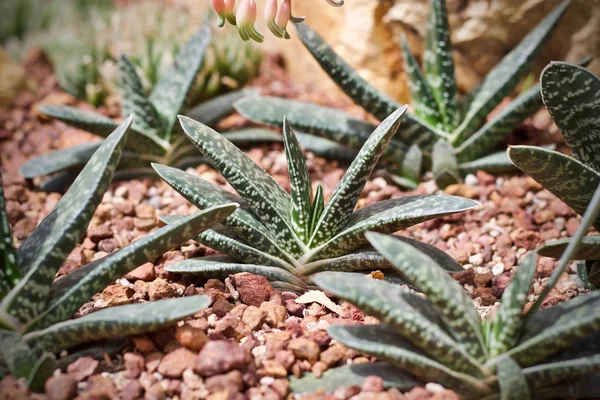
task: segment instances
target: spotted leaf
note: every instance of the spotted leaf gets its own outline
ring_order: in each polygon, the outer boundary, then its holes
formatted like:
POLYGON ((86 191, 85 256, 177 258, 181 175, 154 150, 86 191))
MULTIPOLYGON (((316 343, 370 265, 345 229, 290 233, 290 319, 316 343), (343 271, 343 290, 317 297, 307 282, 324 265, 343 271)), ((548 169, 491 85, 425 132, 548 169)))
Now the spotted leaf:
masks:
POLYGON ((211 33, 210 28, 204 27, 196 32, 182 47, 175 57, 173 64, 160 78, 150 94, 149 99, 158 113, 162 121, 164 137, 168 139, 175 125, 177 116, 183 109, 188 95, 194 83, 210 41, 211 39, 211 33))
POLYGON ((50 174, 74 167, 81 167, 86 164, 97 149, 101 146, 102 142, 93 142, 91 143, 84 143, 65 149, 50 152, 30 160, 22 165, 20 169, 21 174, 26 178, 33 178, 50 174))
MULTIPOLYGON (((574 256, 574 259, 579 260, 600 260, 600 236, 585 236, 582 240, 577 251, 574 256)), ((537 249, 538 254, 545 257, 560 258, 571 240, 570 238, 566 239, 563 239, 550 242, 537 249)))
POLYGON ((221 95, 201 103, 192 109, 184 113, 187 117, 200 122, 206 125, 212 126, 225 117, 233 113, 234 111, 234 104, 242 98, 251 97, 256 97, 259 93, 259 91, 255 89, 245 89, 236 91, 221 95))
POLYGON ((110 307, 91 313, 83 317, 55 324, 43 330, 31 332, 23 336, 24 342, 37 349, 51 352, 55 352, 68 349, 82 343, 108 338, 134 335, 158 330, 174 324, 179 320, 188 317, 209 306, 212 300, 207 296, 192 296, 144 303, 110 307))
POLYGON ((563 381, 572 382, 577 378, 591 374, 600 372, 600 354, 595 354, 587 357, 576 358, 567 360, 563 360, 555 362, 545 363, 523 369, 522 372, 530 387, 534 389, 559 383, 563 381))
POLYGON ((526 379, 520 366, 513 360, 509 357, 503 357, 497 367, 497 375, 500 388, 500 400, 507 400, 518 399, 529 400, 531 396, 526 379))
POLYGON ((481 321, 478 313, 473 305, 472 301, 461 286, 436 264, 434 260, 408 244, 388 236, 376 233, 367 233, 366 237, 374 248, 390 261, 395 268, 407 281, 426 294, 435 306, 439 313, 444 316, 445 321, 451 329, 452 334, 460 345, 476 359, 480 360, 484 358, 484 346, 480 327, 481 321))
POLYGON ((0 314, 11 315, 14 319, 13 326, 17 327, 30 321, 42 312, 51 289, 51 284, 58 269, 72 249, 81 238, 96 208, 99 204, 113 176, 127 138, 128 130, 132 120, 128 118, 108 137, 86 165, 69 190, 61 199, 53 210, 24 242, 18 250, 18 256, 22 278, 17 285, 0 303, 0 314))
POLYGON ((349 221, 364 186, 384 150, 399 127, 402 116, 407 111, 405 106, 390 115, 387 119, 382 122, 365 143, 356 158, 349 167, 327 203, 309 241, 309 247, 313 248, 324 243, 336 235, 349 221))
MULTIPOLYGON (((9 290, 17 284, 20 277, 19 269, 16 252, 13 244, 13 240, 6 208, 2 183, 2 176, 0 171, 0 266, 0 298, 3 298, 7 294, 9 290)), ((0 329, 2 325, 0 321, 0 329)))

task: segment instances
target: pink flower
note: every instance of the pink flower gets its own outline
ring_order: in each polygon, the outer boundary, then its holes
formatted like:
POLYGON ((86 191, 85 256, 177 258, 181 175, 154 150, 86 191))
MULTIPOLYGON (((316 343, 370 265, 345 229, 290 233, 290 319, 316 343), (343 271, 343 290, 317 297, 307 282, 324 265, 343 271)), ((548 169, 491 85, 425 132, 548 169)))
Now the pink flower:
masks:
POLYGON ((281 38, 289 37, 285 29, 287 22, 282 26, 279 23, 280 17, 280 13, 283 6, 284 8, 285 0, 278 8, 278 0, 267 0, 265 6, 264 18, 268 27, 273 34, 278 37, 281 38))
POLYGON ((254 25, 256 21, 257 11, 255 0, 241 0, 235 15, 240 36, 245 41, 252 39, 260 43, 265 39, 255 28, 254 25))

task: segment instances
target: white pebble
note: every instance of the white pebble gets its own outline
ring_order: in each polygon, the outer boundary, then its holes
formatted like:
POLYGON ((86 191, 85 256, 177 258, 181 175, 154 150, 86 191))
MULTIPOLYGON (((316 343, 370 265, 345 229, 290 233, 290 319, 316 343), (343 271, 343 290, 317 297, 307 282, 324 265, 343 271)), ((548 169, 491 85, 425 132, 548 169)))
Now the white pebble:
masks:
POLYGON ((492 273, 494 276, 498 276, 504 273, 504 269, 505 267, 503 263, 497 263, 499 264, 495 264, 492 268, 492 273))
POLYGON ((425 388, 428 392, 433 393, 438 393, 443 391, 446 389, 441 385, 436 383, 430 382, 425 385, 425 388))
POLYGON ((474 266, 481 266, 483 263, 483 255, 479 253, 477 253, 469 257, 469 263, 473 265, 474 266))
POLYGON ((476 176, 472 174, 468 174, 465 178, 464 183, 471 186, 475 186, 478 184, 478 180, 476 176))
POLYGON ((274 383, 275 379, 274 377, 266 376, 262 378, 261 377, 260 383, 261 385, 265 385, 266 386, 270 385, 274 383))

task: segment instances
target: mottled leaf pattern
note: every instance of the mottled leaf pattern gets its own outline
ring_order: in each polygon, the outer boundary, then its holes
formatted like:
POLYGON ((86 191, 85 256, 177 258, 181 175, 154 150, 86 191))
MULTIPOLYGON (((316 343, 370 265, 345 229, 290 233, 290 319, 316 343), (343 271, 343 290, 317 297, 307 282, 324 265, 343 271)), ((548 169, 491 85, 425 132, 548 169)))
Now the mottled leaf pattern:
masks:
POLYGON ((163 300, 138 304, 126 305, 106 308, 76 319, 66 321, 53 325, 46 329, 29 333, 22 337, 25 342, 38 349, 51 352, 68 349, 82 343, 107 338, 140 334, 145 332, 158 330, 171 325, 180 320, 194 314, 210 305, 211 301, 208 296, 192 296, 182 298, 163 300))
MULTIPOLYGON (((57 119, 73 127, 104 137, 108 136, 111 133, 119 126, 119 123, 99 114, 91 112, 83 111, 73 107, 63 106, 55 106, 48 105, 40 107, 40 111, 47 116, 57 119)), ((150 133, 139 130, 140 129, 130 128, 131 134, 126 147, 137 152, 155 155, 161 155, 165 154, 169 146, 167 142, 156 137, 150 133)))
POLYGON ((575 65, 555 62, 546 67, 541 76, 542 96, 545 105, 573 153, 574 157, 597 172, 600 172, 600 158, 598 154, 600 150, 600 143, 597 139, 600 135, 600 114, 598 110, 600 106, 600 79, 588 70, 575 65))
POLYGON ((335 258, 331 258, 305 264, 297 270, 301 275, 306 276, 325 271, 336 271, 349 272, 375 270, 386 270, 392 267, 390 263, 376 251, 371 249, 367 250, 361 250, 335 258))
POLYGON ((206 125, 212 126, 220 120, 228 115, 233 113, 234 109, 233 105, 239 100, 246 97, 253 97, 259 94, 258 90, 254 89, 244 89, 242 90, 236 91, 221 95, 201 103, 192 109, 184 113, 187 117, 200 122, 206 125))
POLYGON ((341 145, 331 140, 322 137, 300 132, 296 132, 296 136, 300 144, 305 151, 309 151, 319 156, 324 158, 337 160, 350 163, 355 158, 358 153, 358 151, 354 149, 341 145))
POLYGON ((70 318, 85 301, 117 279, 131 271, 141 264, 154 261, 158 256, 200 233, 229 215, 236 210, 237 205, 231 204, 213 207, 184 218, 143 237, 120 250, 90 264, 78 269, 55 283, 52 288, 52 296, 48 305, 42 314, 26 327, 27 332, 46 328, 53 324, 70 318))
MULTIPOLYGON (((363 79, 342 59, 327 44, 321 37, 306 24, 295 24, 299 37, 323 69, 338 86, 356 103, 380 120, 383 120, 400 107, 400 105, 374 88, 363 79)), ((435 131, 419 118, 407 112, 402 127, 398 133, 396 139, 404 143, 416 144, 424 149, 432 147, 440 135, 445 136, 441 132, 435 131)), ((292 125, 299 127, 290 119, 292 125)))
POLYGON ((222 223, 230 228, 252 246, 276 257, 287 259, 286 253, 280 248, 272 234, 252 212, 244 208, 245 200, 201 178, 164 165, 154 164, 153 167, 160 176, 164 180, 184 197, 198 207, 202 209, 216 205, 232 202, 236 202, 243 205, 226 219, 222 223))
MULTIPOLYGON (((574 259, 581 260, 600 260, 600 236, 585 236, 582 240, 574 259)), ((552 241, 537 249, 538 254, 542 256, 555 258, 557 259, 561 257, 571 239, 562 239, 560 240, 552 241)))
POLYGON ((212 164, 248 203, 254 212, 273 234, 282 248, 291 254, 298 255, 303 253, 303 245, 295 235, 289 219, 291 208, 289 196, 266 171, 256 164, 244 153, 212 129, 186 117, 180 117, 185 132, 195 145, 212 164))
MULTIPOLYGON (((324 107, 309 103, 292 100, 288 100, 271 97, 259 97, 250 99, 243 99, 235 104, 236 110, 246 118, 252 121, 276 127, 281 126, 284 116, 292 126, 304 132, 320 136, 353 149, 360 149, 368 139, 370 135, 377 127, 336 109, 324 107)), ((402 160, 406 151, 406 145, 393 141, 384 153, 390 159, 402 160)))
POLYGON ((13 315, 16 324, 25 324, 36 317, 43 309, 56 272, 71 250, 80 239, 111 180, 127 138, 127 134, 131 121, 131 117, 120 125, 115 132, 106 139, 77 178, 67 193, 61 199, 54 209, 25 241, 18 250, 18 255, 22 278, 16 287, 0 302, 0 313, 13 315))
POLYGON ((134 115, 134 120, 133 125, 144 131, 163 137, 168 136, 163 133, 159 118, 154 107, 147 97, 143 86, 139 76, 133 64, 126 55, 122 54, 119 59, 119 68, 121 99, 122 115, 134 115))
POLYGON ((402 163, 402 174, 405 179, 408 179, 416 184, 420 181, 421 174, 422 170, 423 160, 423 154, 417 145, 412 145, 409 149, 402 163))
POLYGON ((381 359, 385 360, 427 382, 434 381, 456 390, 465 391, 473 395, 486 389, 485 384, 470 376, 456 372, 440 363, 432 360, 426 356, 410 342, 385 325, 369 325, 347 326, 331 326, 328 330, 329 335, 336 340, 352 348, 368 354, 374 355, 381 359))
POLYGON ((405 288, 395 284, 337 272, 324 272, 315 277, 315 282, 325 290, 359 307, 369 315, 373 315, 383 323, 392 327, 395 333, 407 339, 423 352, 444 365, 451 365, 455 371, 477 376, 482 373, 481 365, 465 352, 446 331, 444 323, 431 303, 405 288))
POLYGON ((0 299, 13 287, 17 284, 20 276, 16 253, 15 249, 13 245, 13 240, 5 204, 4 193, 2 182, 2 175, 0 170, 0 267, 0 299))
POLYGON ((535 85, 510 102, 507 106, 503 108, 495 115, 482 127, 458 147, 455 149, 458 160, 466 162, 471 161, 486 155, 495 150, 507 140, 507 135, 514 131, 524 120, 532 115, 542 107, 542 101, 540 95, 540 85, 535 85))
POLYGON ((444 317, 458 343, 474 357, 481 361, 484 357, 484 348, 480 330, 480 317, 472 303, 471 299, 465 292, 461 286, 442 269, 436 266, 434 260, 407 244, 391 237, 376 233, 367 233, 367 238, 373 247, 388 259, 399 273, 416 287, 424 292, 444 317))
POLYGON ((362 208, 354 212, 345 226, 334 237, 312 252, 309 259, 315 261, 319 259, 339 256, 367 244, 367 240, 364 236, 365 232, 370 231, 385 233, 392 233, 397 231, 422 222, 454 213, 465 211, 474 207, 478 204, 474 201, 460 197, 441 195, 424 195, 420 196, 410 196, 378 202, 362 208))
POLYGON ((100 146, 102 142, 93 142, 80 144, 66 149, 49 152, 33 159, 23 164, 20 169, 21 174, 26 178, 32 178, 47 175, 73 167, 80 167, 86 164, 94 153, 100 146))
POLYGON ((404 64, 404 69, 407 75, 407 85, 410 91, 411 103, 413 106, 416 114, 429 124, 443 130, 443 119, 436 101, 428 85, 423 76, 416 60, 409 47, 405 36, 403 34, 402 39, 402 48, 404 64))
POLYGON ((596 354, 588 357, 579 358, 557 362, 541 364, 524 369, 522 371, 530 387, 534 389, 540 387, 558 383, 562 381, 571 381, 576 378, 600 371, 600 354, 596 354))
POLYGON ((271 130, 259 128, 245 128, 245 129, 223 132, 222 136, 239 147, 242 146, 268 142, 281 143, 283 139, 281 135, 271 130))
POLYGON ((310 228, 311 235, 313 234, 322 213, 324 209, 324 198, 322 186, 319 184, 317 187, 312 205, 311 211, 311 215, 310 228))
POLYGON ((431 0, 425 47, 423 58, 423 66, 425 79, 436 102, 443 121, 445 131, 452 132, 457 125, 459 116, 457 100, 457 88, 454 70, 453 49, 450 36, 450 30, 446 6, 446 0, 431 0))
POLYGON ((295 233, 302 242, 307 243, 311 235, 310 228, 312 193, 311 181, 307 166, 300 146, 292 128, 288 121, 284 118, 283 125, 283 135, 285 151, 288 162, 288 170, 290 179, 291 219, 291 223, 295 233))
MULTIPOLYGON (((511 161, 520 169, 539 183, 580 214, 584 213, 596 189, 600 183, 600 174, 576 159, 558 152, 530 146, 511 146, 508 150, 508 155, 511 161)), ((594 222, 594 227, 600 227, 600 218, 594 222)))
POLYGON ((520 263, 514 276, 504 292, 500 306, 496 312, 494 317, 492 330, 489 342, 490 356, 494 357, 504 353, 515 346, 521 333, 521 328, 524 321, 522 316, 527 297, 532 285, 535 271, 537 258, 535 253, 532 253, 520 263))
POLYGON ((476 94, 470 103, 465 116, 459 127, 453 133, 454 137, 452 141, 455 145, 459 145, 469 137, 479 128, 486 117, 500 102, 503 98, 511 92, 526 73, 530 64, 534 59, 559 21, 570 1, 565 0, 557 7, 532 30, 522 40, 511 52, 504 57, 484 79, 478 89, 476 94))
POLYGON ((500 400, 509 400, 518 399, 529 400, 531 397, 528 385, 520 366, 515 361, 508 357, 503 357, 501 361, 498 363, 497 370, 497 375, 501 393, 500 400))
POLYGON ((182 47, 176 56, 172 66, 162 75, 152 91, 149 98, 161 118, 164 137, 168 139, 175 124, 178 115, 184 107, 187 96, 193 85, 198 72, 201 66, 205 51, 208 46, 211 39, 211 32, 209 27, 204 27, 196 32, 182 47))
POLYGON ((242 272, 246 272, 263 276, 272 281, 278 281, 285 282, 301 286, 307 286, 304 282, 292 274, 280 268, 268 266, 245 263, 239 263, 218 261, 214 261, 207 257, 209 259, 198 258, 194 258, 170 265, 164 268, 172 273, 183 273, 212 278, 217 277, 223 279, 230 275, 242 272))
POLYGON ((298 379, 293 376, 290 377, 290 383, 292 392, 299 395, 306 394, 310 394, 321 390, 327 392, 332 392, 341 387, 345 387, 354 385, 361 386, 364 380, 367 376, 375 375, 383 379, 385 388, 394 387, 404 391, 408 391, 414 387, 424 384, 412 376, 385 362, 378 362, 376 363, 371 363, 348 365, 327 370, 320 379, 311 374, 306 374, 302 378, 298 379))
POLYGON ((326 205, 309 242, 309 247, 313 248, 325 242, 334 236, 340 228, 345 226, 349 220, 364 186, 385 148, 399 127, 402 116, 406 111, 406 106, 390 114, 372 134, 362 148, 357 157, 351 164, 326 205))

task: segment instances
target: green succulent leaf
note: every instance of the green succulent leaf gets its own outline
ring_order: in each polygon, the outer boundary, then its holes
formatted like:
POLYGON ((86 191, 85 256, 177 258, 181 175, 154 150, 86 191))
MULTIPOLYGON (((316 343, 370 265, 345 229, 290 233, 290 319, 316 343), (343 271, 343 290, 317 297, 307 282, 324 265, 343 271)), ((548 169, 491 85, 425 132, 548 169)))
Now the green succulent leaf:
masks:
POLYGON ((406 106, 393 113, 383 121, 364 144, 357 157, 348 168, 325 207, 309 241, 309 247, 313 248, 324 243, 336 235, 349 221, 363 188, 376 165, 381 155, 400 125, 401 118, 406 111, 406 106))
POLYGON ((516 347, 512 349, 507 353, 522 366, 528 367, 569 346, 581 339, 600 330, 600 316, 597 311, 600 304, 600 291, 595 291, 566 302, 558 304, 542 311, 537 312, 531 316, 524 327, 523 337, 516 347))
POLYGON ((259 128, 246 128, 222 133, 222 136, 239 147, 241 146, 252 145, 260 143, 282 143, 282 136, 275 132, 267 129, 259 128))
POLYGON ((598 143, 597 139, 600 134, 600 116, 598 112, 600 105, 600 79, 588 70, 575 65, 559 62, 554 62, 545 68, 541 76, 542 96, 545 105, 573 153, 573 156, 596 171, 600 171, 600 159, 598 155, 598 143))
POLYGON ((509 357, 502 357, 502 360, 498 363, 497 370, 497 375, 501 393, 500 400, 509 400, 518 399, 529 400, 531 396, 525 376, 519 365, 509 357))
MULTIPOLYGON (((376 126, 359 119, 336 109, 325 107, 310 103, 271 97, 260 97, 249 99, 242 99, 235 104, 236 110, 246 118, 254 122, 261 123, 271 126, 279 127, 284 118, 297 129, 310 134, 317 135, 353 149, 360 149, 376 128, 376 126)), ((384 154, 389 159, 403 159, 407 146, 394 140, 384 154)))
POLYGON ((485 384, 481 383, 475 378, 455 371, 429 358, 420 350, 410 342, 386 325, 368 325, 346 326, 336 325, 329 328, 327 333, 334 339, 356 350, 372 355, 389 362, 402 370, 409 371, 418 378, 427 382, 433 381, 455 390, 466 391, 473 394, 480 393, 484 390, 485 384))
POLYGON ((522 371, 530 386, 534 389, 558 383, 562 381, 571 381, 579 377, 599 372, 600 370, 600 355, 597 354, 587 357, 565 360, 537 365, 527 368, 522 371))
POLYGON ((406 338, 415 346, 441 364, 452 367, 455 371, 478 376, 482 373, 481 365, 465 352, 447 332, 445 325, 433 305, 428 301, 420 297, 415 293, 395 284, 337 272, 325 272, 315 276, 314 281, 325 290, 359 307, 368 314, 376 317, 383 323, 392 327, 395 333, 406 338))
POLYGON ((527 297, 533 282, 534 275, 536 270, 536 264, 537 258, 535 253, 532 253, 520 263, 516 273, 507 287, 502 297, 502 301, 494 317, 492 330, 489 343, 489 350, 492 357, 499 356, 515 346, 521 333, 521 328, 524 321, 522 316, 527 297))
POLYGON ((317 187, 311 209, 311 213, 310 230, 312 236, 319 220, 324 209, 324 198, 322 186, 319 184, 317 187))
POLYGON ((423 154, 420 148, 415 145, 411 145, 402 163, 402 174, 404 178, 408 179, 418 185, 420 180, 423 162, 423 154))
POLYGON ((230 142, 210 128, 186 117, 181 116, 180 118, 183 129, 194 144, 231 185, 247 202, 249 206, 265 225, 269 229, 273 232, 273 235, 284 250, 295 256, 304 253, 304 244, 298 240, 290 223, 291 203, 289 196, 270 175, 230 142))
POLYGON ((502 150, 468 162, 460 163, 458 165, 461 175, 466 175, 471 173, 475 173, 479 170, 498 175, 512 173, 513 173, 519 170, 511 161, 508 156, 506 151, 502 150))
POLYGON ((299 395, 313 393, 321 390, 327 392, 332 392, 338 388, 356 385, 361 387, 365 377, 374 375, 382 378, 384 382, 384 388, 395 387, 404 391, 412 389, 413 387, 422 385, 423 383, 412 376, 385 362, 347 365, 327 370, 322 377, 318 378, 311 374, 306 374, 300 378, 290 377, 290 384, 292 392, 299 395))
POLYGON ((298 271, 302 276, 306 276, 325 271, 333 271, 350 272, 370 270, 386 270, 390 268, 390 263, 377 252, 370 249, 365 250, 361 249, 358 251, 335 258, 331 258, 309 263, 300 267, 298 271))
POLYGON ((446 273, 443 269, 436 265, 434 260, 408 244, 391 237, 377 233, 368 232, 366 236, 372 246, 384 256, 407 281, 425 293, 435 306, 439 313, 443 315, 446 322, 450 328, 459 345, 464 347, 466 351, 478 360, 483 360, 485 355, 484 344, 480 328, 481 321, 479 315, 470 298, 459 284, 446 273))
POLYGON ((234 201, 241 204, 240 208, 221 223, 232 229, 238 237, 244 238, 244 241, 262 251, 282 259, 287 260, 289 256, 280 247, 271 233, 253 213, 245 208, 246 204, 244 199, 198 177, 174 168, 158 164, 153 164, 154 169, 165 181, 185 198, 201 209, 234 201))
POLYGON ((16 251, 13 245, 13 240, 6 208, 2 183, 2 176, 0 171, 0 266, 0 298, 4 297, 8 291, 18 283, 20 275, 16 251))
POLYGON ((45 383, 53 374, 56 369, 56 358, 52 353, 44 352, 34 365, 27 379, 27 387, 34 392, 38 392, 41 393, 45 391, 45 383))
POLYGON ((299 286, 307 286, 304 282, 289 272, 277 267, 232 262, 216 261, 207 256, 205 258, 193 258, 169 265, 164 268, 171 273, 182 273, 205 277, 216 277, 224 279, 231 274, 245 272, 266 277, 269 281, 277 281, 284 282, 299 286))
POLYGON ((210 305, 211 299, 207 296, 191 296, 182 298, 170 299, 144 303, 110 307, 97 311, 80 318, 65 321, 51 326, 43 330, 31 332, 23 336, 23 341, 36 349, 51 352, 55 352, 71 348, 79 344, 107 338, 140 334, 146 332, 158 330, 171 325, 180 320, 194 314, 210 305))
POLYGON ((134 65, 126 55, 122 54, 119 59, 118 63, 119 67, 122 115, 134 115, 134 120, 133 125, 143 131, 151 133, 160 137, 166 137, 161 131, 162 129, 160 121, 156 111, 153 105, 147 97, 142 83, 134 65))
POLYGON ((305 243, 310 239, 310 227, 312 192, 311 180, 302 150, 291 126, 288 121, 284 118, 283 127, 283 134, 285 151, 288 162, 288 168, 290 179, 291 221, 294 231, 300 240, 305 243))
POLYGON ((457 87, 454 69, 453 50, 451 39, 445 0, 430 0, 430 10, 423 61, 425 79, 436 102, 446 131, 452 132, 458 123, 459 114, 457 99, 457 87))
POLYGON ((58 269, 76 243, 80 240, 96 208, 99 204, 111 180, 121 155, 132 119, 128 118, 104 142, 91 159, 68 191, 53 210, 24 242, 18 250, 18 256, 22 278, 16 287, 0 302, 0 314, 13 316, 15 328, 29 322, 42 312, 51 289, 51 284, 58 269))
MULTIPOLYGON (((582 240, 576 253, 573 259, 580 260, 600 260, 600 236, 585 236, 582 240)), ((538 254, 545 257, 560 258, 565 250, 571 239, 569 238, 550 242, 542 246, 537 249, 538 254)))
POLYGON ((581 399, 582 398, 596 398, 600 392, 600 374, 590 374, 582 377, 568 380, 561 382, 557 385, 536 389, 535 393, 536 399, 540 399, 573 398, 581 399))
POLYGON ((423 195, 419 196, 410 196, 378 202, 362 208, 354 212, 348 222, 339 233, 321 246, 308 254, 307 259, 316 261, 320 259, 340 256, 363 246, 368 243, 365 237, 365 232, 372 231, 383 233, 391 233, 434 218, 468 210, 478 205, 475 201, 459 197, 444 195, 423 195))
MULTIPOLYGON (((583 215, 589 204, 596 189, 600 183, 600 173, 592 169, 574 158, 558 152, 530 146, 511 146, 508 150, 508 155, 511 161, 520 169, 580 214, 583 215)), ((600 218, 593 223, 594 227, 600 227, 600 218)))
POLYGON ((458 162, 452 146, 449 142, 441 138, 433 147, 432 158, 432 170, 435 181, 438 187, 442 189, 452 184, 455 184, 461 181, 459 170, 458 162))
POLYGON ((149 99, 158 113, 163 123, 162 136, 168 140, 175 125, 177 115, 181 112, 201 66, 205 53, 211 39, 211 33, 210 28, 204 27, 196 32, 181 48, 175 58, 173 65, 162 75, 150 94, 149 99))
MULTIPOLYGON (((356 103, 380 120, 383 120, 400 107, 400 105, 374 88, 357 74, 342 58, 337 55, 329 45, 313 30, 305 23, 295 25, 299 37, 303 43, 323 69, 338 86, 356 103)), ((398 133, 397 140, 405 143, 418 144, 422 149, 431 148, 437 140, 438 136, 445 137, 444 133, 435 130, 419 118, 407 113, 404 120, 402 128, 398 133)), ((291 123, 303 130, 300 126, 290 119, 291 123)))
POLYGON ((513 50, 502 59, 484 79, 478 88, 469 105, 464 118, 460 125, 454 132, 452 141, 455 145, 459 145, 467 139, 479 128, 486 117, 516 86, 520 80, 526 73, 531 63, 539 52, 558 23, 570 1, 564 0, 531 31, 527 34, 513 50))
POLYGON ((427 83, 420 70, 419 65, 409 47, 405 36, 403 34, 402 39, 402 48, 404 64, 404 69, 407 75, 407 84, 410 91, 411 102, 418 116, 431 125, 443 130, 443 119, 436 101, 427 83))
POLYGON ((296 132, 296 136, 300 144, 305 151, 309 151, 321 157, 328 159, 332 159, 350 163, 355 158, 358 153, 356 150, 339 144, 331 140, 322 137, 300 132, 296 132))
POLYGON ((40 315, 26 327, 25 331, 30 332, 35 330, 44 329, 55 323, 63 321, 71 317, 83 303, 112 282, 131 271, 141 264, 155 260, 158 256, 200 233, 229 215, 237 209, 237 204, 227 204, 209 208, 177 221, 143 237, 120 250, 94 262, 82 267, 56 282, 53 286, 50 301, 44 312, 40 315))
POLYGON ((256 89, 244 89, 242 90, 236 91, 221 95, 201 103, 189 111, 185 112, 184 115, 203 124, 211 126, 215 124, 223 118, 231 114, 235 111, 233 106, 239 99, 250 97, 256 97, 260 92, 256 89))
MULTIPOLYGON (((56 106, 46 105, 40 107, 40 111, 47 116, 57 119, 71 126, 103 137, 107 137, 111 133, 118 128, 119 123, 99 114, 80 110, 76 108, 67 106, 56 106)), ((168 142, 164 141, 152 134, 135 128, 130 128, 131 134, 127 144, 127 148, 139 152, 155 155, 164 155, 169 147, 168 142)))
POLYGON ((91 143, 85 143, 61 150, 54 151, 44 154, 25 163, 21 166, 20 171, 24 177, 29 179, 54 173, 73 167, 80 167, 86 164, 97 149, 101 146, 102 142, 93 142, 91 143))
POLYGON ((495 115, 482 127, 456 149, 456 153, 457 157, 460 162, 469 162, 486 155, 495 150, 506 141, 508 135, 514 131, 524 120, 532 115, 542 107, 542 101, 540 95, 540 85, 535 85, 521 94, 495 115))

